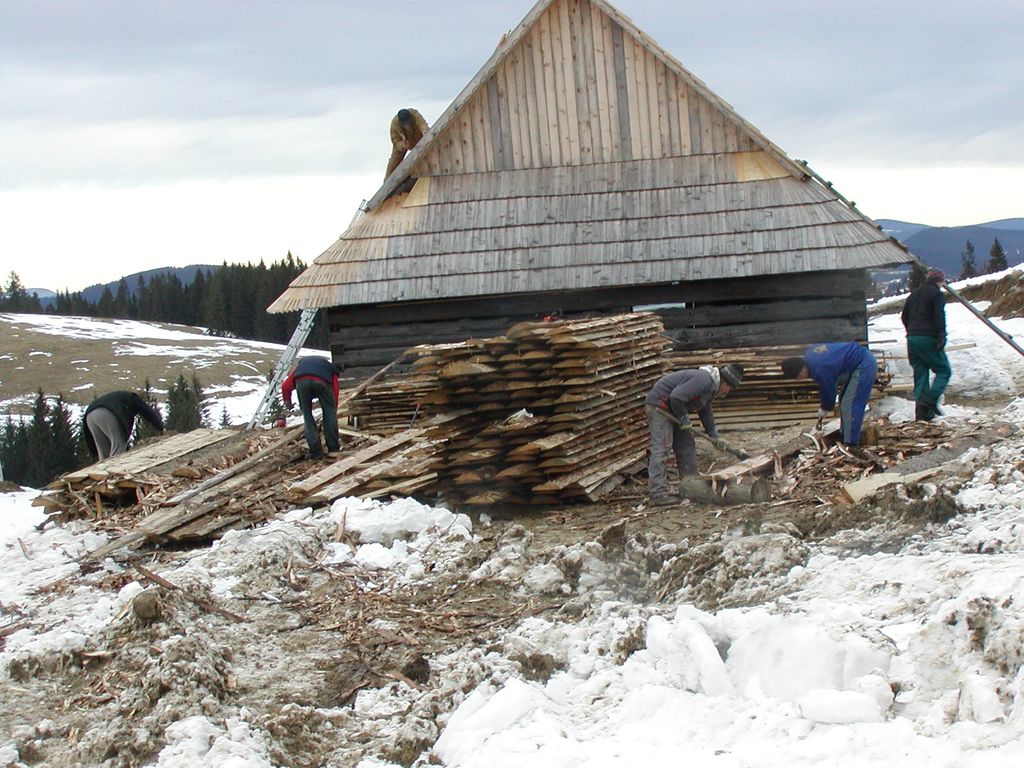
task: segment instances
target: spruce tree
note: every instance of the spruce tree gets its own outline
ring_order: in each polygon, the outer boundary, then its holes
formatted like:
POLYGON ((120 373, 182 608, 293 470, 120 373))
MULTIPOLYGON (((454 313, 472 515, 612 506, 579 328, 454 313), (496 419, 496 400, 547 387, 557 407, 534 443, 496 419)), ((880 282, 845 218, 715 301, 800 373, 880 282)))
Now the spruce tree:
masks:
POLYGON ((1000 272, 1007 269, 1008 265, 1005 250, 997 238, 995 238, 991 247, 989 254, 989 259, 986 272, 989 274, 1000 272))
MULTIPOLYGON (((146 439, 156 436, 158 432, 149 422, 142 418, 137 418, 133 432, 133 444, 146 439)), ((157 397, 148 378, 145 378, 144 387, 140 395, 143 400, 155 410, 159 412, 159 406, 157 397)))
POLYGON ((961 262, 962 268, 960 276, 960 280, 978 276, 977 268, 975 260, 975 249, 970 240, 966 240, 965 248, 961 255, 961 262))
POLYGON ((204 399, 201 387, 195 375, 192 376, 191 382, 187 381, 183 374, 179 374, 177 381, 169 388, 167 398, 168 413, 165 423, 165 428, 170 431, 187 432, 203 426, 206 417, 204 399))
POLYGON ((51 480, 82 465, 80 459, 77 436, 72 425, 70 411, 62 396, 58 396, 50 412, 49 429, 51 445, 50 450, 51 459, 50 470, 53 474, 51 480))

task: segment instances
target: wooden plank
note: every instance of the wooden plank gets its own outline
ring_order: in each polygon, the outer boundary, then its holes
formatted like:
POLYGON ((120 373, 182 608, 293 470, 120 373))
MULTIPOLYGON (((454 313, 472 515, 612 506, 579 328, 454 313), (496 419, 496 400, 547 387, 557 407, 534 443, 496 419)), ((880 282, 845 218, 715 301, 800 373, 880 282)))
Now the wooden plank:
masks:
POLYGON ((614 67, 614 99, 617 106, 618 128, 618 160, 628 160, 636 157, 633 152, 633 127, 631 122, 630 95, 630 85, 628 80, 627 57, 624 37, 620 26, 612 22, 610 29, 612 44, 612 60, 614 67))
POLYGON ((503 135, 503 141, 507 140, 507 147, 510 152, 512 168, 526 168, 523 155, 522 133, 518 116, 513 114, 514 110, 513 105, 517 103, 518 98, 516 92, 514 66, 512 60, 506 59, 496 72, 495 77, 498 86, 497 91, 503 105, 501 112, 501 120, 503 135))
MULTIPOLYGON (((567 143, 568 163, 577 166, 582 162, 581 139, 582 128, 578 108, 579 90, 582 84, 578 79, 576 64, 574 60, 573 43, 573 32, 569 7, 573 0, 563 0, 555 4, 558 11, 557 26, 553 25, 553 37, 557 41, 556 48, 560 48, 560 65, 558 69, 561 79, 560 122, 563 132, 563 140, 567 143)), ((588 118, 584 112, 584 121, 588 118)))
POLYGON ((540 73, 543 78, 543 87, 538 90, 538 98, 544 97, 550 157, 549 162, 554 165, 561 165, 563 161, 561 134, 559 123, 559 108, 556 88, 555 65, 555 50, 551 32, 551 18, 552 14, 550 9, 537 20, 539 33, 537 47, 541 55, 540 73))
POLYGON ((905 474, 894 471, 889 471, 868 475, 855 481, 847 483, 842 486, 843 493, 851 502, 856 503, 883 488, 898 484, 904 484, 908 485, 943 472, 942 466, 905 474))
POLYGON ((533 75, 533 86, 529 92, 536 108, 536 117, 535 121, 537 133, 536 157, 539 165, 548 166, 553 165, 550 136, 544 69, 543 41, 540 35, 540 28, 536 27, 526 42, 527 49, 531 54, 531 59, 529 67, 533 75))
POLYGON ((347 456, 323 469, 288 486, 288 495, 299 500, 303 499, 321 486, 325 485, 354 468, 373 460, 397 447, 417 439, 422 439, 424 434, 423 428, 409 429, 373 444, 354 454, 347 456))

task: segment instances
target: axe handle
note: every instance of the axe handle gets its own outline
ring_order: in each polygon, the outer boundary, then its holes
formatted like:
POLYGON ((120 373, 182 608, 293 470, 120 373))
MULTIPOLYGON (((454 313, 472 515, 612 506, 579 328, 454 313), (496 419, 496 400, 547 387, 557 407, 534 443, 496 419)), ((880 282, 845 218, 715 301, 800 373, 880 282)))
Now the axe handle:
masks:
MULTIPOLYGON (((664 408, 656 407, 657 412, 681 429, 688 430, 693 434, 714 445, 715 441, 703 432, 699 432, 693 429, 691 424, 684 424, 678 419, 671 412, 664 408)), ((728 452, 740 459, 745 459, 749 458, 749 454, 741 450, 729 447, 728 452)))

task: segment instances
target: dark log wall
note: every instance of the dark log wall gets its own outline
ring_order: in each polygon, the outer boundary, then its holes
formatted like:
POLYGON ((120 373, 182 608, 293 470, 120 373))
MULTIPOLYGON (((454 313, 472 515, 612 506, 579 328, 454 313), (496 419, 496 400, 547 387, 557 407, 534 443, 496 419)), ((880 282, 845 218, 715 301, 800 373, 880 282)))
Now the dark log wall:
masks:
POLYGON ((427 343, 447 343, 501 335, 513 324, 555 313, 572 316, 632 311, 637 307, 654 309, 662 317, 667 333, 678 350, 794 344, 848 340, 867 341, 866 293, 870 281, 864 270, 845 272, 824 272, 613 289, 547 293, 331 308, 328 312, 332 357, 345 371, 346 380, 361 380, 395 359, 411 346, 427 343))

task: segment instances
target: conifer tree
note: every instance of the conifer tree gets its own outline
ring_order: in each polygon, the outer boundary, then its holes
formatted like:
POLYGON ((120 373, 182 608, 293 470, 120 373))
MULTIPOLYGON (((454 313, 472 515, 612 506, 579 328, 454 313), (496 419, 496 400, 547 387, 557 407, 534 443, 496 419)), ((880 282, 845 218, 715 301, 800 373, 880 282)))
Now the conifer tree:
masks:
POLYGON ((206 407, 203 402, 204 397, 197 377, 193 374, 191 382, 187 381, 183 374, 179 374, 177 381, 169 388, 167 398, 168 412, 164 427, 169 431, 186 432, 202 427, 206 418, 206 407))
MULTIPOLYGON (((149 422, 142 418, 137 418, 135 424, 133 438, 133 444, 146 439, 156 436, 158 432, 149 422)), ((159 412, 159 406, 158 399, 149 379, 147 377, 144 382, 144 388, 139 394, 142 399, 155 410, 159 412)))
POLYGON ((986 270, 987 275, 1008 269, 1008 265, 1005 250, 997 238, 995 238, 989 252, 989 259, 986 270))
POLYGON ((961 255, 961 263, 962 267, 960 277, 961 280, 977 276, 977 268, 975 260, 975 249, 970 240, 967 239, 964 250, 961 255))

